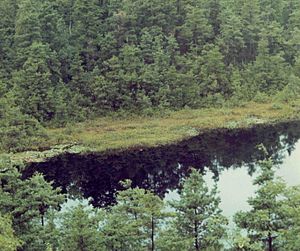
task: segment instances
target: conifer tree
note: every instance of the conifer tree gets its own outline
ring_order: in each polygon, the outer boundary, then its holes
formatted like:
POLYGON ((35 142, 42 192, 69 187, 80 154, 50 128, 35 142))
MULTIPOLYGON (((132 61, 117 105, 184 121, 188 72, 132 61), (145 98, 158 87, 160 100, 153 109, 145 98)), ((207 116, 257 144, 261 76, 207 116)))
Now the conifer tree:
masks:
POLYGON ((50 208, 57 208, 64 200, 64 196, 60 193, 60 189, 52 189, 52 183, 46 182, 42 175, 36 174, 30 178, 25 180, 21 179, 21 174, 15 165, 11 163, 10 157, 5 156, 0 156, 0 182, 1 186, 0 193, 0 212, 3 214, 10 214, 12 217, 12 226, 16 234, 21 241, 23 250, 45 250, 47 242, 43 233, 47 213, 50 208))
MULTIPOLYGON (((160 222, 168 215, 162 211, 164 207, 162 200, 159 197, 148 191, 138 188, 127 188, 127 189, 119 193, 117 199, 118 204, 113 207, 108 219, 106 226, 103 230, 107 247, 112 250, 145 250, 156 250, 156 241, 157 235, 160 229, 160 222)), ((127 186, 130 186, 130 182, 127 186)))
POLYGON ((173 226, 177 229, 178 234, 178 239, 184 241, 192 243, 192 245, 188 248, 198 251, 206 248, 215 249, 219 249, 223 246, 220 241, 226 232, 224 226, 228 223, 225 217, 221 215, 221 211, 219 207, 220 200, 217 195, 217 189, 215 185, 210 191, 205 182, 202 175, 193 168, 190 176, 184 181, 183 188, 180 194, 180 200, 171 202, 171 205, 176 211, 175 221, 173 226))
POLYGON ((279 236, 281 230, 285 229, 284 222, 284 218, 282 214, 282 208, 283 202, 280 197, 284 194, 286 187, 285 183, 281 180, 275 178, 275 172, 273 168, 273 163, 271 159, 268 159, 260 162, 260 166, 261 170, 259 176, 254 180, 253 184, 258 186, 255 197, 251 197, 248 202, 252 208, 249 212, 238 212, 235 216, 235 222, 240 227, 247 230, 247 233, 252 243, 257 243, 261 245, 261 247, 266 247, 268 251, 276 250, 276 241, 279 236))
POLYGON ((97 211, 90 208, 86 206, 80 204, 66 212, 61 215, 62 223, 59 230, 60 238, 60 245, 63 250, 68 251, 78 250, 79 251, 91 251, 89 250, 98 251, 105 250, 103 246, 103 240, 99 231, 98 231, 101 220, 97 211))

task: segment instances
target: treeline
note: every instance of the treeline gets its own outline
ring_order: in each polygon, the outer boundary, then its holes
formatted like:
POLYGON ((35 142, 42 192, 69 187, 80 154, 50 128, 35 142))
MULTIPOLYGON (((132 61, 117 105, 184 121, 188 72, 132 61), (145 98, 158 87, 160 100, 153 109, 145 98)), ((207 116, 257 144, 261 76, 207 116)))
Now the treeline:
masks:
POLYGON ((0 115, 5 118, 7 109, 16 109, 22 114, 43 122, 62 123, 67 120, 78 120, 90 115, 102 115, 108 112, 122 110, 149 113, 154 109, 177 109, 185 107, 195 108, 222 104, 229 100, 234 104, 240 104, 241 100, 262 99, 278 94, 284 101, 293 98, 299 89, 300 65, 299 49, 300 23, 300 4, 298 0, 151 0, 147 1, 137 0, 2 0, 0 4, 0 115))
POLYGON ((103 209, 96 209, 83 204, 59 212, 59 207, 65 200, 59 189, 54 189, 44 179, 42 175, 36 174, 28 179, 21 179, 20 173, 16 167, 11 164, 9 158, 2 158, 0 173, 0 250, 5 251, 55 251, 141 251, 145 250, 170 251, 206 250, 251 251, 275 250, 298 251, 300 244, 299 240, 300 222, 300 187, 287 187, 284 181, 274 176, 275 171, 272 160, 268 159, 260 162, 260 170, 253 182, 257 189, 254 196, 248 199, 251 210, 243 212, 237 212, 234 217, 235 229, 228 226, 228 219, 222 215, 216 184, 211 189, 206 185, 202 174, 192 168, 189 177, 185 178, 177 200, 166 202, 151 192, 140 188, 131 188, 131 181, 123 181, 124 190, 117 193, 117 204, 103 209))

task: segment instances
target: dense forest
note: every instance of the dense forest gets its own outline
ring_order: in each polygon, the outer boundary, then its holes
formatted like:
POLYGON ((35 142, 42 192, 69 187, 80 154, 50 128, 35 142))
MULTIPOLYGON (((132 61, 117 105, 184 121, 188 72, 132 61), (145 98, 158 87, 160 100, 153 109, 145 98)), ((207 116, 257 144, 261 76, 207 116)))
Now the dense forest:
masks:
POLYGON ((278 94, 283 99, 288 98, 299 88, 300 66, 299 48, 300 26, 300 2, 296 0, 169 0, 162 1, 122 0, 2 0, 0 4, 0 83, 1 117, 17 113, 26 120, 35 119, 43 123, 51 122, 60 124, 67 120, 79 120, 91 115, 102 115, 112 111, 122 110, 147 113, 152 109, 219 106, 229 99, 232 103, 240 104, 241 100, 262 99, 278 94))
POLYGON ((0 135, 3 140, 0 144, 1 151, 19 151, 24 149, 26 145, 33 145, 42 138, 46 137, 42 127, 46 125, 63 125, 71 121, 79 121, 109 114, 113 112, 150 115, 157 111, 187 108, 220 107, 225 104, 240 105, 248 101, 265 102, 270 98, 285 102, 293 99, 299 94, 300 62, 299 52, 300 22, 300 2, 296 0, 170 0, 163 1, 119 0, 1 0, 0 5, 0 135))

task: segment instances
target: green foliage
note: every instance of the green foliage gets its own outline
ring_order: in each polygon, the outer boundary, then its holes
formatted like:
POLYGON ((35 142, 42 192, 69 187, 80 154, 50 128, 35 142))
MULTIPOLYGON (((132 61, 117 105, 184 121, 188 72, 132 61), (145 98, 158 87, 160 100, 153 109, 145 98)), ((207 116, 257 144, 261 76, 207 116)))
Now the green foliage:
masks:
POLYGON ((28 53, 28 56, 21 69, 14 73, 13 81, 15 86, 14 92, 16 95, 16 103, 19 104, 23 112, 32 116, 42 122, 54 119, 57 112, 57 107, 62 105, 58 102, 62 100, 59 97, 64 88, 60 85, 60 81, 56 64, 56 60, 49 47, 39 42, 35 42, 27 49, 28 53))
POLYGON ((1 136, 0 149, 2 151, 21 151, 25 150, 29 147, 34 145, 38 147, 40 145, 47 139, 47 135, 44 129, 37 120, 28 115, 24 114, 7 98, 3 97, 3 99, 0 94, 0 138, 1 136))
POLYGON ((284 194, 285 201, 282 206, 282 212, 285 219, 285 224, 286 228, 280 231, 280 241, 283 243, 282 246, 285 250, 290 251, 296 251, 298 248, 300 244, 299 236, 300 226, 300 216, 299 218, 300 208, 299 204, 300 202, 300 186, 295 186, 297 187, 292 187, 287 189, 284 194))
POLYGON ((162 220, 168 215, 163 212, 164 206, 163 201, 157 196, 150 192, 143 189, 135 188, 136 189, 128 188, 127 189, 119 193, 117 199, 117 205, 113 207, 108 217, 106 225, 103 229, 107 247, 111 249, 132 250, 154 250, 159 229, 160 229, 162 220))
MULTIPOLYGON (((205 107, 223 107, 228 101, 234 105, 240 105, 245 101, 253 100, 260 103, 268 102, 272 96, 277 105, 273 105, 273 110, 281 108, 283 103, 290 103, 299 97, 300 67, 299 51, 300 25, 300 3, 295 0, 253 0, 249 1, 215 0, 113 0, 109 1, 87 0, 1 0, 0 8, 0 152, 13 152, 42 147, 47 137, 42 125, 63 125, 84 119, 94 115, 105 115, 115 111, 115 116, 128 116, 129 113, 151 115, 162 110, 205 107)), ((45 250, 64 245, 64 250, 105 248, 127 250, 153 249, 155 245, 162 250, 188 250, 195 243, 204 248, 221 248, 218 241, 224 233, 223 226, 226 222, 220 214, 216 189, 208 191, 202 177, 194 171, 185 184, 180 200, 173 205, 176 210, 175 218, 167 229, 161 229, 160 224, 168 216, 163 213, 164 205, 158 197, 146 190, 129 188, 118 194, 118 205, 111 208, 104 219, 97 219, 95 213, 79 207, 64 216, 62 228, 58 230, 54 221, 48 214, 49 209, 57 206, 63 199, 39 173, 26 180, 22 180, 17 169, 6 162, 8 169, 0 173, 1 188, 0 193, 0 222, 6 226, 14 250, 20 243, 10 230, 7 213, 12 214, 12 226, 18 238, 24 241, 23 250, 45 250), (191 223, 197 223, 197 232, 191 227, 191 223), (200 229, 204 225, 209 231, 200 229), (95 221, 103 223, 102 228, 95 221), (81 247, 81 239, 86 241, 81 247)), ((298 207, 289 203, 288 198, 298 199, 297 193, 287 192, 282 182, 273 179, 270 163, 264 162, 261 181, 255 180, 259 187, 256 197, 249 200, 254 209, 250 212, 238 214, 236 218, 239 224, 252 232, 246 237, 237 238, 237 245, 242 242, 250 249, 258 245, 257 238, 266 238, 266 231, 279 236, 277 246, 284 242, 287 250, 293 250, 293 243, 298 243, 294 237, 299 229, 298 207), (278 205, 276 194, 283 196, 284 208, 278 205), (272 223, 268 215, 271 211, 277 217, 272 223), (287 219, 294 219, 289 224, 290 228, 286 231, 287 219), (270 203, 269 207, 263 204, 264 199, 270 203)), ((182 124, 185 134, 194 135, 188 126, 182 124)), ((65 134, 78 133, 68 127, 65 134)), ((57 136, 61 142, 72 137, 57 136)), ((173 135, 167 139, 175 139, 173 135)))
POLYGON ((69 210, 61 215, 62 222, 59 231, 59 237, 60 241, 59 245, 63 250, 68 251, 79 250, 77 251, 99 250, 103 250, 103 239, 98 231, 100 218, 98 212, 82 205, 79 205, 69 210))
POLYGON ((235 244, 236 243, 240 245, 260 247, 259 251, 265 248, 269 250, 281 250, 282 247, 285 250, 297 250, 295 249, 297 241, 294 235, 298 228, 297 217, 299 209, 299 187, 287 188, 285 183, 280 179, 275 177, 275 172, 271 158, 260 162, 261 172, 254 180, 253 184, 258 186, 255 197, 249 198, 248 202, 252 208, 249 212, 239 212, 236 214, 234 219, 236 223, 240 228, 245 229, 248 237, 237 236, 235 244))
POLYGON ((0 249, 4 251, 13 251, 17 250, 17 248, 21 246, 21 241, 15 236, 14 231, 12 227, 12 223, 10 218, 9 217, 0 215, 0 249))
POLYGON ((180 238, 181 236, 180 232, 177 230, 175 225, 170 225, 170 227, 163 231, 161 231, 157 244, 158 250, 163 251, 169 251, 186 250, 190 250, 193 245, 193 240, 192 238, 186 239, 188 238, 180 238))
POLYGON ((275 100, 279 102, 283 102, 288 103, 299 98, 300 92, 300 78, 295 76, 296 75, 291 75, 289 81, 289 83, 284 87, 282 91, 281 91, 276 95, 275 100))
POLYGON ((235 106, 242 106, 243 104, 243 100, 245 100, 245 101, 249 99, 249 91, 251 91, 247 88, 243 88, 243 85, 245 81, 243 78, 242 74, 241 76, 241 71, 234 69, 231 74, 230 79, 230 85, 231 97, 229 101, 229 102, 235 106))
POLYGON ((206 248, 215 249, 221 249, 222 247, 220 240, 224 237, 225 231, 224 226, 228 223, 225 217, 221 215, 221 211, 219 207, 220 200, 217 196, 217 188, 215 185, 210 191, 205 182, 202 175, 193 168, 192 171, 188 179, 185 180, 180 196, 180 201, 172 201, 171 205, 176 211, 176 215, 175 220, 171 226, 171 228, 176 228, 179 235, 177 237, 181 243, 193 243, 189 247, 190 250, 193 246, 198 251, 206 248))
POLYGON ((204 97, 210 95, 221 94, 225 96, 229 94, 228 85, 228 79, 226 73, 226 68, 224 62, 223 63, 224 57, 220 51, 219 46, 213 45, 206 45, 202 52, 202 65, 200 70, 199 77, 201 82, 199 83, 201 90, 200 92, 204 97))
POLYGON ((60 189, 53 189, 51 183, 46 182, 42 175, 36 174, 28 179, 21 179, 21 174, 15 166, 11 163, 10 158, 1 155, 0 162, 0 181, 1 185, 0 194, 0 212, 3 214, 10 214, 12 217, 12 226, 16 234, 22 241, 22 248, 25 250, 44 250, 46 245, 47 237, 45 230, 45 224, 47 213, 50 208, 57 208, 64 200, 64 196, 60 194, 60 189))
POLYGON ((282 102, 295 97, 289 90, 294 80, 290 79, 291 72, 299 78, 299 17, 300 6, 297 1, 279 0, 274 2, 266 1, 196 0, 138 1, 134 0, 108 1, 74 1, 68 0, 38 1, 28 0, 12 1, 2 0, 0 6, 0 81, 7 83, 6 92, 13 93, 10 97, 22 113, 49 125, 66 124, 67 120, 77 121, 93 115, 104 115, 117 110, 151 115, 155 109, 180 109, 186 107, 194 108, 212 106, 223 106, 228 100, 234 105, 253 99, 257 92, 273 95, 278 94, 278 100, 282 102))
MULTIPOLYGON (((21 175, 16 166, 12 164, 10 156, 0 156, 0 244, 1 250, 13 251, 19 248, 25 251, 64 250, 96 251, 115 250, 134 250, 138 251, 147 250, 173 251, 182 250, 223 250, 226 241, 229 245, 226 250, 263 251, 268 245, 269 250, 279 250, 296 251, 299 245, 300 207, 300 187, 289 187, 280 179, 276 178, 272 161, 268 159, 260 162, 261 171, 252 183, 258 187, 255 196, 247 200, 253 209, 246 212, 239 212, 233 217, 238 227, 231 235, 226 233, 227 220, 221 213, 219 206, 220 200, 215 186, 209 189, 200 173, 192 168, 190 176, 184 180, 179 199, 166 204, 159 197, 144 189, 136 188, 131 188, 131 180, 125 180, 122 184, 125 189, 117 194, 117 204, 103 210, 94 208, 81 202, 76 206, 66 208, 61 212, 56 211, 64 200, 59 189, 54 189, 51 183, 46 182, 41 174, 37 174, 27 179, 21 179, 21 175)), ((266 155, 265 147, 260 146, 266 155)))
POLYGON ((260 244, 256 243, 252 243, 250 238, 246 236, 243 235, 240 230, 237 229, 233 234, 231 242, 232 242, 232 247, 228 250, 237 251, 263 251, 263 250, 260 244))
POLYGON ((258 91, 254 97, 253 100, 254 101, 258 103, 268 103, 270 101, 270 97, 265 93, 263 93, 259 91, 258 91))

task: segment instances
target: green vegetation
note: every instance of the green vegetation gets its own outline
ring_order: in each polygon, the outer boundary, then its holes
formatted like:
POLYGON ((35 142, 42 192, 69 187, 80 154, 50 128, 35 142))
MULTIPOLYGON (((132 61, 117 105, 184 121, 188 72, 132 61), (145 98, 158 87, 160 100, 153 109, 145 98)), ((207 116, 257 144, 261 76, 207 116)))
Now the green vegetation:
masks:
POLYGON ((282 208, 286 204, 284 194, 286 187, 285 183, 282 180, 274 178, 274 171, 272 168, 272 160, 267 160, 262 162, 261 163, 261 174, 254 180, 253 184, 258 186, 259 188, 256 192, 256 197, 250 198, 247 202, 252 206, 252 210, 248 212, 240 212, 235 215, 235 222, 242 228, 247 229, 250 242, 253 245, 259 246, 261 240, 265 242, 269 250, 278 249, 275 244, 281 230, 283 230, 287 227, 284 223, 285 212, 282 208))
MULTIPOLYGON (((95 0, 54 0, 50 1, 34 0, 2 0, 0 4, 0 118, 1 151, 19 151, 46 148, 60 141, 66 142, 64 134, 69 135, 68 130, 58 139, 51 136, 48 140, 43 127, 67 126, 71 133, 79 129, 86 132, 72 134, 70 139, 101 150, 147 144, 152 145, 170 142, 194 134, 200 128, 223 126, 231 116, 218 120, 221 112, 230 112, 225 106, 241 106, 247 102, 274 103, 273 109, 281 110, 285 115, 286 106, 298 98, 300 85, 299 20, 300 5, 298 0, 254 1, 238 0, 168 0, 164 1, 122 0, 99 1, 95 0), (122 115, 136 114, 142 116, 170 113, 170 117, 191 114, 197 118, 216 115, 211 121, 182 123, 176 120, 173 128, 166 119, 167 128, 151 129, 162 124, 158 119, 151 120, 147 128, 140 130, 140 119, 134 119, 133 126, 126 117, 125 125, 139 129, 125 132, 116 122, 116 140, 110 134, 103 136, 104 129, 115 130, 107 116, 113 113, 115 117, 122 115), (80 128, 71 124, 90 119, 95 127, 85 124, 80 128), (212 107, 221 109, 219 114, 207 109, 212 107), (190 112, 171 113, 183 109, 190 112), (193 112, 188 109, 202 109, 193 112)), ((245 116, 236 121, 243 124, 245 116)), ((259 119, 268 119, 265 113, 259 119)))
POLYGON ((183 139, 195 136, 210 129, 231 128, 244 128, 261 123, 272 123, 294 119, 299 119, 298 114, 300 104, 294 103, 294 105, 281 104, 280 109, 274 108, 274 104, 265 104, 249 103, 243 107, 237 108, 226 108, 218 109, 214 108, 204 109, 186 109, 175 112, 170 112, 166 115, 150 117, 142 117, 140 116, 128 118, 114 118, 108 117, 104 118, 71 125, 65 128, 51 129, 48 132, 50 140, 50 145, 59 144, 76 143, 96 151, 102 151, 114 149, 118 150, 137 147, 151 146, 155 146, 177 142, 183 139))
MULTIPOLYGON (((299 52, 300 22, 300 0, 71 0, 0 0, 0 153, 23 152, 12 159, 0 156, 0 250, 52 250, 218 250, 222 248, 225 231, 226 219, 221 215, 216 188, 209 192, 201 175, 194 170, 185 182, 180 199, 168 205, 174 212, 168 213, 163 201, 150 191, 129 187, 118 194, 118 204, 106 210, 90 209, 80 206, 58 217, 57 209, 64 199, 59 189, 55 189, 39 173, 28 179, 22 179, 19 166, 11 163, 20 159, 32 162, 68 150, 77 152, 118 150, 168 144, 197 135, 206 130, 222 128, 244 128, 260 123, 271 123, 299 118, 300 104, 300 56, 299 52), (29 149, 36 152, 23 153, 29 149)), ((262 173, 253 183, 258 186, 256 197, 249 199, 252 211, 238 213, 235 218, 238 226, 246 232, 239 231, 232 244, 232 250, 263 250, 263 238, 270 250, 277 249, 293 250, 300 245, 296 237, 299 231, 299 188, 287 188, 283 182, 275 180, 271 160, 261 163, 262 173)))
POLYGON ((189 138, 213 129, 229 128, 227 129, 246 128, 260 124, 269 124, 286 121, 299 119, 300 102, 295 100, 292 104, 276 103, 265 104, 251 103, 246 104, 242 107, 232 107, 197 109, 186 109, 178 111, 168 111, 161 115, 157 114, 151 117, 130 115, 125 117, 114 115, 86 121, 81 123, 72 123, 60 128, 50 128, 44 131, 47 137, 42 137, 40 141, 33 145, 29 143, 23 146, 21 150, 34 150, 32 151, 15 154, 16 159, 26 159, 26 161, 38 161, 44 158, 54 156, 63 152, 68 151, 82 153, 90 151, 101 152, 115 150, 117 151, 132 148, 137 148, 150 147, 174 143, 184 139, 189 138), (50 149, 52 150, 40 152, 41 149, 50 149))
POLYGON ((273 167, 273 163, 271 159, 268 159, 260 162, 261 171, 257 178, 253 182, 258 188, 255 194, 257 196, 247 199, 252 208, 249 212, 238 212, 235 216, 235 221, 239 227, 247 230, 247 237, 243 239, 239 239, 236 244, 242 244, 245 249, 242 250, 262 250, 262 246, 266 247, 266 250, 298 250, 298 238, 295 231, 299 231, 298 221, 299 215, 296 215, 300 206, 295 204, 297 200, 296 197, 299 196, 299 187, 288 188, 283 180, 278 177, 275 177, 275 171, 273 167))
MULTIPOLYGON (((176 211, 176 217, 169 231, 177 230, 177 234, 176 239, 182 242, 189 243, 184 250, 189 250, 193 245, 196 251, 203 250, 219 250, 223 247, 220 242, 225 233, 225 228, 227 221, 225 217, 221 215, 221 210, 219 209, 220 199, 219 197, 216 184, 210 192, 201 174, 197 170, 193 169, 189 178, 185 181, 181 192, 179 201, 174 201, 170 204, 176 211)), ((176 241, 175 243, 171 243, 162 250, 176 250, 177 246, 176 241)))
POLYGON ((117 203, 104 209, 98 209, 82 204, 70 208, 66 211, 57 212, 58 206, 64 199, 59 190, 51 188, 51 184, 47 183, 39 173, 28 179, 21 181, 19 173, 15 167, 11 165, 8 158, 2 157, 1 168, 0 211, 1 215, 6 215, 0 217, 0 244, 1 250, 13 251, 20 246, 22 251, 67 250, 71 251, 76 250, 82 251, 91 250, 97 251, 120 250, 125 251, 134 250, 138 251, 145 250, 157 251, 182 250, 242 250, 246 251, 281 250, 294 251, 298 250, 299 237, 300 187, 289 187, 280 179, 275 177, 273 164, 271 159, 267 159, 260 162, 260 174, 254 179, 257 189, 254 197, 248 199, 252 210, 236 213, 234 220, 238 227, 233 237, 226 233, 228 221, 221 213, 219 206, 220 201, 216 185, 210 189, 206 184, 201 173, 195 169, 191 169, 190 175, 183 180, 183 187, 177 200, 165 202, 150 191, 139 188, 131 188, 131 182, 127 180, 123 182, 124 190, 117 193, 117 203))
POLYGON ((4 251, 14 251, 19 247, 21 246, 21 243, 19 239, 15 236, 12 226, 11 220, 9 217, 0 215, 0 249, 4 251))
MULTIPOLYGON (((4 241, 0 245, 5 245, 6 242, 11 245, 11 249, 6 250, 16 250, 16 247, 22 245, 23 250, 45 250, 45 244, 49 234, 45 225, 49 209, 57 209, 64 200, 64 195, 61 194, 59 189, 53 189, 52 184, 45 181, 42 175, 36 174, 29 179, 21 180, 21 174, 16 166, 12 164, 9 156, 1 156, 0 159, 0 205, 0 215, 10 215, 12 218, 12 226, 16 235, 21 241, 17 239, 13 239, 13 232, 8 228, 4 231, 0 231, 0 239, 4 241)), ((8 224, 7 218, 3 218, 0 224, 8 224)))

